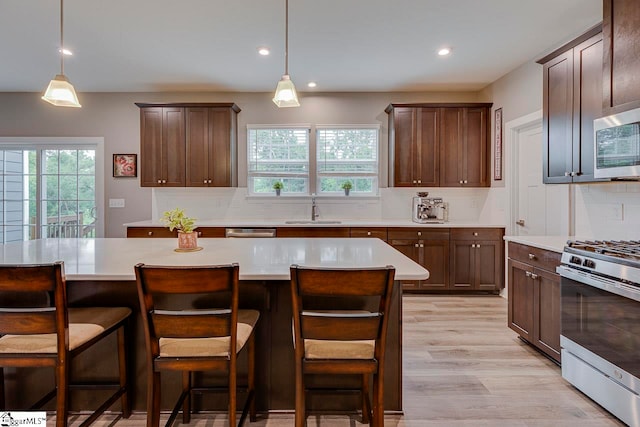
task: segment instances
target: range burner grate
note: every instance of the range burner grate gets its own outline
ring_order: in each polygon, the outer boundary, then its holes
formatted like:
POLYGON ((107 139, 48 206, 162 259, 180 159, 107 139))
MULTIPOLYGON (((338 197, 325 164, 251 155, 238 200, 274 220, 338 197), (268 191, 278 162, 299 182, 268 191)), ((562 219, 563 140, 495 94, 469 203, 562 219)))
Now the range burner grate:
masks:
POLYGON ((566 246, 579 250, 620 258, 638 261, 640 261, 640 241, 636 240, 630 240, 626 241, 620 240, 589 240, 585 241, 568 241, 566 246))

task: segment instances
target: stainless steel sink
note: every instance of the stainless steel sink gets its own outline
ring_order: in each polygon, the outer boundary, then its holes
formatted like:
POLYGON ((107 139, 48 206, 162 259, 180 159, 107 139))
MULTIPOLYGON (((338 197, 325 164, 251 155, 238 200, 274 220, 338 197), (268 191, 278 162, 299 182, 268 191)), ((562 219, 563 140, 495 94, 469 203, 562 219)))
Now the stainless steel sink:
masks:
POLYGON ((343 223, 341 221, 327 220, 314 220, 316 221, 308 220, 289 220, 284 222, 286 223, 284 224, 320 224, 318 225, 325 224, 339 224, 343 223))

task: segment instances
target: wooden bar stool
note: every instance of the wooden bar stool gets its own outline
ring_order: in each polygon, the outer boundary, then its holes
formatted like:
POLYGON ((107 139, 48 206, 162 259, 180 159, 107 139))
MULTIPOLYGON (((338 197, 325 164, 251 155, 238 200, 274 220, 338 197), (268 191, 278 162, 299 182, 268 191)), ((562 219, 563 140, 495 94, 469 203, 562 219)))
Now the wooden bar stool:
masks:
POLYGON ((70 406, 70 389, 116 389, 108 399, 83 422, 82 426, 90 424, 120 398, 124 418, 128 418, 131 412, 128 389, 126 344, 128 331, 127 323, 132 311, 125 307, 67 308, 66 289, 63 261, 50 264, 30 265, 0 265, 0 313, 0 407, 4 409, 4 381, 3 368, 30 367, 52 367, 55 371, 56 388, 47 394, 29 409, 37 409, 56 396, 56 427, 65 427, 70 406), (117 330, 119 377, 118 383, 89 383, 75 384, 70 382, 70 369, 75 357, 110 334, 117 330))
POLYGON ((238 310, 238 286, 239 268, 237 264, 214 266, 175 267, 138 264, 135 269, 147 350, 147 427, 159 426, 161 389, 161 371, 182 371, 183 386, 182 392, 166 424, 168 426, 172 424, 182 406, 184 423, 190 423, 191 395, 194 391, 219 391, 219 387, 192 387, 192 372, 217 371, 227 373, 229 402, 228 410, 229 426, 236 426, 237 354, 246 346, 248 350, 248 396, 239 422, 242 426, 248 411, 252 422, 256 419, 254 392, 255 388, 255 337, 254 330, 259 317, 258 310, 238 310), (196 297, 197 306, 186 309, 176 309, 175 304, 186 294, 196 297))
POLYGON ((381 268, 359 269, 310 268, 294 265, 290 267, 293 314, 296 383, 295 404, 295 427, 302 427, 306 424, 305 383, 305 374, 342 375, 361 375, 361 385, 363 422, 369 422, 374 427, 384 426, 383 384, 385 351, 388 320, 395 270, 391 265, 381 268), (314 302, 323 299, 336 301, 330 305, 341 308, 345 302, 362 297, 374 299, 376 311, 356 310, 339 310, 313 309, 314 302), (369 376, 373 374, 373 412, 370 405, 369 376))

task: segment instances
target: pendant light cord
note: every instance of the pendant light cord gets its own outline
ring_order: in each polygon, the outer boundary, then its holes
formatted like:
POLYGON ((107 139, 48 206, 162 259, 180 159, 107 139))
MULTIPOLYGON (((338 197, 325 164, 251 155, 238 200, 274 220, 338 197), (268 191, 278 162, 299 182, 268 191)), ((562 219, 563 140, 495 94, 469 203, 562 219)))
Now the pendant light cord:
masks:
POLYGON ((60 50, 61 70, 61 74, 64 75, 64 53, 63 32, 63 1, 65 0, 60 0, 60 50))
POLYGON ((285 75, 289 75, 288 68, 288 14, 289 11, 288 6, 288 0, 285 0, 285 75))

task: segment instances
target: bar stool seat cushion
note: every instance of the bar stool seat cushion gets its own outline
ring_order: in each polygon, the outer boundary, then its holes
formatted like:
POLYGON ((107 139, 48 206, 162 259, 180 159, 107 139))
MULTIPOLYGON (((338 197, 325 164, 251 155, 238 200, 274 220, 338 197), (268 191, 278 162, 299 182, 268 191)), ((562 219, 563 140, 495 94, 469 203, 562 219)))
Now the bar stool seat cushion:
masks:
MULTIPOLYGON (((73 350, 99 335, 105 330, 113 326, 131 314, 131 309, 124 307, 92 307, 88 308, 72 308, 68 309, 69 317, 69 351, 73 350)), ((55 354, 57 350, 57 337, 55 333, 49 334, 19 335, 7 335, 0 337, 0 353, 4 354, 21 353, 34 353, 55 354)))
MULTIPOLYGON (((160 357, 229 357, 230 337, 203 338, 159 338, 160 353, 160 357)), ((237 333, 237 343, 236 354, 242 349, 249 338, 259 318, 259 312, 255 310, 238 310, 237 333)))
POLYGON ((363 359, 370 360, 374 358, 375 340, 362 340, 348 341, 328 340, 304 339, 305 353, 305 358, 310 359, 363 359))

